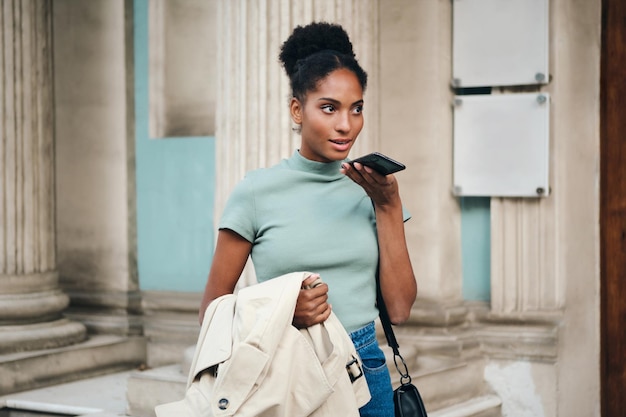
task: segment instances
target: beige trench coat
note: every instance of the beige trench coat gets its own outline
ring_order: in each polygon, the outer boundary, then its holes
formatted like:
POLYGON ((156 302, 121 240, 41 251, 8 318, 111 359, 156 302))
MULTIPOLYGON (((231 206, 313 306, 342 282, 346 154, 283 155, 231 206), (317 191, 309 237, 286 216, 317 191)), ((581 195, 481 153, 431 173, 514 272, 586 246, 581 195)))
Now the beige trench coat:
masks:
POLYGON ((333 312, 325 323, 299 330, 291 325, 296 301, 302 282, 310 273, 298 272, 281 276, 216 299, 208 306, 200 333, 188 380, 186 395, 183 400, 158 406, 155 410, 158 417, 242 416, 279 417, 332 416, 359 417, 358 409, 369 401, 370 395, 361 368, 360 361, 350 338, 333 312))

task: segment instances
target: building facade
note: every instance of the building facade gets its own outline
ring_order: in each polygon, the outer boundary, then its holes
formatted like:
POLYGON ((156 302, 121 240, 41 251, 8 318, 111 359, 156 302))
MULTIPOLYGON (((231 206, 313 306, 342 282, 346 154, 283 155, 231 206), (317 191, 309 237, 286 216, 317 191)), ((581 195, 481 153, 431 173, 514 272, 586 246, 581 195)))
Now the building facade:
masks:
MULTIPOLYGON (((295 25, 321 20, 341 23, 351 35, 358 59, 369 74, 365 128, 351 156, 377 150, 401 160, 409 169, 398 174, 403 202, 413 217, 405 226, 419 294, 408 323, 396 329, 400 345, 431 415, 600 416, 603 379, 600 197, 602 8, 612 1, 546 0, 546 20, 549 73, 538 83, 490 88, 487 95, 549 95, 549 194, 540 197, 460 196, 453 189, 455 99, 466 92, 453 81, 454 11, 463 0, 319 0, 291 1, 3 0, 1 19, 3 33, 3 146, 0 289, 0 372, 13 375, 0 383, 2 394, 56 382, 145 365, 129 379, 129 415, 148 415, 157 401, 175 399, 184 392, 185 358, 198 333, 197 310, 211 260, 216 221, 232 187, 250 169, 271 165, 297 150, 299 138, 292 130, 288 113, 288 83, 277 60, 280 45, 295 25)), ((255 281, 250 268, 241 279, 241 286, 255 281)), ((494 1, 476 0, 477 8, 494 1)))

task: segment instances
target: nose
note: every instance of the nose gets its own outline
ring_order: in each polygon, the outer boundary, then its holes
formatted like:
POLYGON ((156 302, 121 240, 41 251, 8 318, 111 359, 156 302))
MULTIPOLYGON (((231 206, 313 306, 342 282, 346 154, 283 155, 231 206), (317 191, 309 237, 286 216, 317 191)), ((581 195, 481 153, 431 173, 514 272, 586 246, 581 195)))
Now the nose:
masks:
POLYGON ((349 132, 351 127, 350 114, 347 112, 338 112, 337 120, 336 121, 335 130, 339 132, 349 132))

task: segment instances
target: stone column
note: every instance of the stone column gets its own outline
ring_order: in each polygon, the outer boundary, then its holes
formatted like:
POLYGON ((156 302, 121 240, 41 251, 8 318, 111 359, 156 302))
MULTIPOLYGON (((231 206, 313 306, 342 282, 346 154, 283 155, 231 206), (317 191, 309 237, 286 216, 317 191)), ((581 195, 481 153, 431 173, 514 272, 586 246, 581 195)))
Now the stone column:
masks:
MULTIPOLYGON (((216 139, 217 182, 216 187, 216 222, 233 187, 249 170, 273 165, 283 158, 289 157, 300 145, 300 136, 293 133, 288 105, 290 97, 288 80, 278 60, 280 46, 287 38, 295 26, 307 24, 313 21, 327 21, 342 24, 351 37, 357 58, 369 75, 365 99, 368 104, 365 127, 352 151, 353 156, 377 148, 379 121, 377 106, 378 86, 378 0, 331 0, 317 1, 309 0, 286 2, 247 2, 220 0, 218 6, 218 77, 216 139)), ((253 273, 248 271, 242 283, 253 282, 253 273)))
MULTIPOLYGON (((501 359, 520 360, 546 364, 555 363, 557 356, 558 326, 562 316, 564 282, 559 278, 557 258, 557 226, 556 195, 539 199, 513 199, 491 198, 491 308, 484 320, 484 326, 481 331, 484 349, 493 356, 501 359)), ((544 365, 548 372, 552 375, 549 365, 544 365)))
POLYGON ((4 353, 66 346, 84 340, 86 332, 82 324, 64 319, 62 313, 69 303, 68 297, 60 290, 56 268, 55 243, 55 205, 52 66, 51 51, 51 1, 37 0, 2 1, 0 5, 0 31, 2 35, 0 75, 0 129, 2 136, 0 150, 0 353, 4 353))
POLYGON ((563 306, 562 296, 563 290, 556 268, 555 237, 556 229, 556 218, 554 196, 541 199, 513 199, 491 198, 491 241, 492 245, 491 280, 491 316, 505 319, 536 319, 538 315, 551 316, 563 306))
MULTIPOLYGON (((600 24, 601 7, 599 1, 578 3, 574 6, 566 0, 551 2, 550 84, 541 88, 551 94, 550 196, 539 199, 505 199, 495 198, 491 199, 492 261, 491 286, 491 311, 488 315, 483 340, 485 350, 493 357, 532 362, 532 372, 552 387, 559 386, 556 392, 547 391, 556 401, 552 407, 562 415, 591 415, 598 401, 589 400, 597 397, 599 352, 599 268, 597 239, 598 233, 598 178, 600 106, 600 24)), ((547 416, 555 412, 546 411, 547 416)))

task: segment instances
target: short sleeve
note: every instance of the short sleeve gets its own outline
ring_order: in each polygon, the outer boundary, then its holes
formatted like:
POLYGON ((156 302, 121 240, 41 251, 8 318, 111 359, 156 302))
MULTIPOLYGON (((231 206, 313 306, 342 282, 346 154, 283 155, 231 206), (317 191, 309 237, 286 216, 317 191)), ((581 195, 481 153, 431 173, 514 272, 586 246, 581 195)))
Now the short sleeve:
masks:
POLYGON ((406 222, 411 219, 412 216, 411 215, 409 211, 404 206, 402 207, 403 213, 403 221, 406 222))
POLYGON ((250 178, 246 177, 236 185, 233 191, 229 197, 225 206, 222 216, 218 225, 218 229, 228 229, 237 233, 250 242, 254 242, 256 230, 254 199, 254 193, 252 185, 253 181, 250 178))

